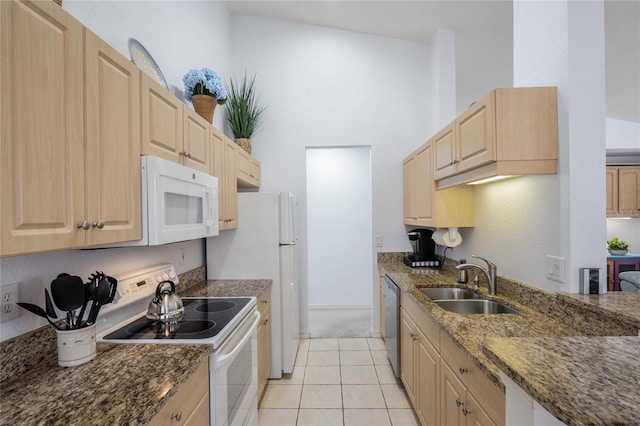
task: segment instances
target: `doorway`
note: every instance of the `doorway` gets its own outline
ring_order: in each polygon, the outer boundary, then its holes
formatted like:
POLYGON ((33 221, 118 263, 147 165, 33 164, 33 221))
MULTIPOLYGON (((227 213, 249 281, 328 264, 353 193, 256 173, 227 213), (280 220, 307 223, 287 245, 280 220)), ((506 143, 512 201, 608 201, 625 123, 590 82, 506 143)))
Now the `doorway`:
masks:
POLYGON ((371 330, 372 278, 372 223, 371 146, 349 146, 345 147, 308 147, 306 152, 308 267, 309 332, 311 337, 369 337, 371 330))

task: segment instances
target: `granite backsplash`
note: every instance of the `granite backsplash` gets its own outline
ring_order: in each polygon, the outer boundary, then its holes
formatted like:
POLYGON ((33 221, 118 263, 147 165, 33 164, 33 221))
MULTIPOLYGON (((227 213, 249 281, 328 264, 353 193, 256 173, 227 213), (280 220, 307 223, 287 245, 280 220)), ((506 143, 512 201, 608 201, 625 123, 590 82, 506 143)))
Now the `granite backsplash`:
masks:
MULTIPOLYGON (((506 277, 497 276, 497 293, 534 309, 559 321, 571 324, 572 328, 588 336, 637 336, 640 329, 640 320, 636 321, 624 315, 618 315, 610 310, 601 308, 597 304, 579 303, 578 299, 569 295, 552 293, 506 277)), ((377 257, 378 263, 403 263, 403 257, 409 253, 403 252, 378 252, 377 257)), ((449 259, 444 262, 442 272, 456 273, 455 266, 459 263, 455 260, 449 259)), ((486 278, 480 274, 480 285, 487 287, 486 278)))

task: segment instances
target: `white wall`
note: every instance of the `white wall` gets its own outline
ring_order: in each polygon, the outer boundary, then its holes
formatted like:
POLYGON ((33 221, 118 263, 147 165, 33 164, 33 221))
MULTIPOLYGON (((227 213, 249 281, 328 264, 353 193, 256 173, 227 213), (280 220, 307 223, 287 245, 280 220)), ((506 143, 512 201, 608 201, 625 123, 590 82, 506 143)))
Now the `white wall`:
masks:
MULTIPOLYGON (((250 74, 257 72, 256 84, 267 106, 264 130, 252 139, 253 154, 262 164, 262 191, 291 191, 299 197, 301 213, 306 211, 305 176, 305 147, 317 146, 370 145, 372 158, 373 215, 373 233, 384 237, 384 251, 409 250, 402 222, 401 160, 430 136, 430 103, 428 76, 428 49, 426 45, 258 17, 232 16, 232 37, 234 73, 240 76, 246 69, 250 74)), ((301 214, 301 306, 307 305, 306 216, 301 214)), ((301 330, 305 331, 307 326, 306 310, 301 308, 301 330)))
MULTIPOLYGON (((100 37, 126 57, 130 58, 127 41, 130 37, 138 40, 152 56, 163 74, 172 93, 182 99, 183 89, 182 77, 189 69, 207 67, 214 69, 223 79, 227 79, 231 70, 230 45, 229 12, 224 2, 218 1, 144 1, 64 0, 63 8, 100 37)), ((224 122, 224 108, 216 108, 213 125, 220 129, 224 122)))
POLYGON ((610 118, 606 118, 606 149, 632 149, 640 151, 640 123, 616 119, 610 118))
MULTIPOLYGON (((173 1, 169 2, 157 2, 65 0, 62 6, 79 21, 128 58, 127 38, 135 38, 146 47, 160 67, 173 93, 181 96, 183 75, 190 68, 207 66, 216 70, 225 78, 231 69, 230 50, 229 13, 224 2, 173 1)), ((112 275, 157 263, 174 263, 179 274, 204 265, 204 248, 202 240, 159 247, 149 247, 114 249, 95 251, 62 251, 54 253, 0 258, 0 284, 19 282, 20 300, 44 306, 44 288, 61 272, 66 272, 86 278, 92 271, 101 270, 112 275), (186 264, 180 266, 179 248, 185 248, 186 264)), ((24 311, 18 319, 2 324, 0 328, 0 340, 5 340, 33 329, 46 325, 46 320, 24 311)), ((220 129, 223 117, 218 108, 213 124, 220 129)))
MULTIPOLYGON (((111 276, 115 276, 144 267, 164 263, 173 263, 179 274, 204 265, 204 239, 153 247, 139 247, 93 250, 70 250, 47 253, 0 258, 0 282, 4 284, 19 282, 19 301, 31 303, 45 307, 44 287, 48 288, 57 275, 63 272, 79 276, 86 282, 93 271, 100 270, 111 276), (181 262, 181 249, 185 254, 185 264, 181 262)), ((0 342, 34 329, 47 325, 46 320, 19 308, 22 312, 19 318, 0 325, 0 342)))

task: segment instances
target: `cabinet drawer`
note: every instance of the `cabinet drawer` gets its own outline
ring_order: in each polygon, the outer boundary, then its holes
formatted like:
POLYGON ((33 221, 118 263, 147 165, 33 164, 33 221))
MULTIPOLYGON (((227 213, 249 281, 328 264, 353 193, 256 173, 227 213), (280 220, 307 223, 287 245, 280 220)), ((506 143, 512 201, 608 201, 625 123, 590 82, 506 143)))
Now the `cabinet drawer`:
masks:
POLYGON ((409 297, 405 292, 401 292, 401 304, 420 330, 425 336, 436 350, 440 352, 440 328, 438 324, 422 310, 419 307, 416 302, 409 297))
POLYGON ((440 339, 440 349, 441 359, 445 361, 456 376, 473 395, 480 405, 497 424, 504 424, 505 418, 505 395, 496 384, 490 381, 488 377, 478 368, 473 360, 465 354, 464 350, 457 345, 443 330, 440 339))
POLYGON ((151 420, 150 425, 176 425, 183 424, 194 415, 201 416, 204 411, 205 406, 208 414, 208 387, 209 383, 208 360, 205 360, 184 384, 180 388, 177 393, 170 397, 165 406, 151 420))
POLYGON ((263 319, 270 310, 271 296, 271 288, 268 288, 259 295, 257 299, 257 308, 260 314, 263 319))

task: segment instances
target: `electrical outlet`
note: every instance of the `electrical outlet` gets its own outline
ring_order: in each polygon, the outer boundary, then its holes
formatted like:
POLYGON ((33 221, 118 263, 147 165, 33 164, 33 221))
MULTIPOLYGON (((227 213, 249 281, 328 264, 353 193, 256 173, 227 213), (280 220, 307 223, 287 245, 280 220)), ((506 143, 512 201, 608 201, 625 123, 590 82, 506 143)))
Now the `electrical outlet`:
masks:
POLYGON ((20 314, 20 309, 17 304, 19 297, 19 288, 18 283, 13 283, 0 286, 0 322, 6 322, 18 318, 20 314))
POLYGON ((183 267, 186 263, 186 257, 185 250, 184 248, 180 248, 179 251, 179 260, 178 264, 183 267))
POLYGON ((565 258, 547 255, 547 265, 546 276, 548 279, 562 283, 565 283, 566 278, 565 275, 565 258))
POLYGON ((383 247, 383 236, 379 235, 376 235, 375 238, 375 243, 376 247, 383 247))

